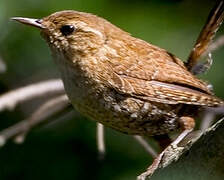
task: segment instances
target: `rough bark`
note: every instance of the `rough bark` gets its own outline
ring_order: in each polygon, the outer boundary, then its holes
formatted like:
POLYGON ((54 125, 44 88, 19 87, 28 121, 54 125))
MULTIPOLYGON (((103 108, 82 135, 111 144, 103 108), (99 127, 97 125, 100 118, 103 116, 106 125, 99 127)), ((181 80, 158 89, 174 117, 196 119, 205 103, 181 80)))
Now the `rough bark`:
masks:
POLYGON ((210 128, 202 134, 203 133, 194 133, 175 148, 174 149, 170 148, 170 151, 165 154, 164 155, 158 169, 154 173, 151 177, 150 180, 183 180, 220 180, 224 179, 224 118, 223 118, 210 128))

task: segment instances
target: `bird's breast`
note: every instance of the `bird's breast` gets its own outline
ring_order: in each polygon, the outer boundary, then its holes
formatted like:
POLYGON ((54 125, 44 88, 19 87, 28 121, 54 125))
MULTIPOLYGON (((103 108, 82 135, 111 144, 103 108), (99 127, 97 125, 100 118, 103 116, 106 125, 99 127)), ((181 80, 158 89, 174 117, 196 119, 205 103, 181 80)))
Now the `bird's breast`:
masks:
MULTIPOLYGON (((96 77, 91 69, 93 67, 85 67, 83 63, 83 65, 78 64, 74 64, 69 61, 62 56, 58 56, 55 60, 61 72, 61 74, 64 84, 66 92, 71 102, 75 108, 77 110, 84 115, 89 117, 91 119, 101 123, 107 126, 122 132, 128 134, 151 135, 162 134, 169 132, 177 128, 177 123, 178 115, 176 109, 170 105, 165 105, 160 103, 150 102, 145 102, 142 100, 120 94, 114 89, 103 85, 101 81, 96 77)), ((106 75, 102 73, 100 79, 106 78, 107 74, 106 75)))

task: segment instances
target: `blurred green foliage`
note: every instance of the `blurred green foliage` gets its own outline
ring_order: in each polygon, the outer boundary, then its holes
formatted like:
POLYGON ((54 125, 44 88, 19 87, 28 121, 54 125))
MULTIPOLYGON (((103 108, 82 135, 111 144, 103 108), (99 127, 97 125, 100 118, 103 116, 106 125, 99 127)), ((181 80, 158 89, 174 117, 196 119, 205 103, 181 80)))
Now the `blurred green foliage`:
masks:
MULTIPOLYGON (((56 11, 70 9, 94 13, 107 19, 116 25, 129 32, 134 36, 138 37, 166 49, 184 60, 186 59, 201 29, 214 2, 207 0, 203 1, 185 0, 83 0, 22 0, 18 1, 12 0, 0 0, 0 55, 5 61, 8 67, 6 74, 0 74, 0 92, 3 93, 7 90, 21 86, 29 83, 60 76, 51 58, 49 50, 45 42, 40 38, 38 30, 10 21, 9 18, 15 16, 40 18, 48 15, 56 11)), ((152 160, 144 150, 131 137, 114 131, 110 129, 106 129, 106 135, 107 155, 104 161, 101 162, 97 160, 97 154, 95 142, 95 123, 84 118, 67 117, 54 123, 41 128, 37 128, 29 134, 24 144, 20 145, 9 143, 0 150, 0 180, 7 180, 15 179, 20 180, 55 179, 53 180, 90 179, 124 180, 133 179, 149 165, 152 160)), ((224 75, 223 71, 224 63, 224 47, 213 54, 214 63, 209 73, 200 77, 209 81, 214 85, 215 93, 224 99, 224 75)), ((28 114, 24 108, 19 107, 13 112, 5 112, 0 114, 0 128, 3 129, 16 122, 26 117, 28 114)), ((221 27, 217 37, 223 33, 223 27, 221 27)))

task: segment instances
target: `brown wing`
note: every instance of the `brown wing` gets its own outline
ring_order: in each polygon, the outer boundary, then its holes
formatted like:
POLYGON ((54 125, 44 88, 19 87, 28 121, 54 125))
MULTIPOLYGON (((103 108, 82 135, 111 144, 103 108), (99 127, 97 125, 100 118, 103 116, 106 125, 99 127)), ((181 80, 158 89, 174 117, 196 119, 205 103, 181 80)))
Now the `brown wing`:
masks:
POLYGON ((223 104, 223 101, 213 96, 196 90, 178 85, 156 81, 149 81, 121 75, 114 74, 114 79, 116 79, 116 82, 120 82, 121 83, 117 83, 117 90, 122 93, 128 94, 139 99, 143 99, 148 101, 152 101, 169 104, 177 104, 179 103, 196 105, 215 106, 221 104, 223 104))
POLYGON ((215 97, 210 94, 212 94, 208 88, 206 83, 198 79, 194 76, 188 71, 180 60, 164 50, 139 40, 135 40, 131 45, 127 55, 123 59, 117 58, 113 59, 110 63, 113 70, 113 76, 111 76, 110 82, 120 93, 129 94, 136 97, 147 100, 171 104, 175 104, 179 103, 212 106, 222 104, 222 101, 215 97), (133 54, 132 46, 133 46, 134 52, 133 54))

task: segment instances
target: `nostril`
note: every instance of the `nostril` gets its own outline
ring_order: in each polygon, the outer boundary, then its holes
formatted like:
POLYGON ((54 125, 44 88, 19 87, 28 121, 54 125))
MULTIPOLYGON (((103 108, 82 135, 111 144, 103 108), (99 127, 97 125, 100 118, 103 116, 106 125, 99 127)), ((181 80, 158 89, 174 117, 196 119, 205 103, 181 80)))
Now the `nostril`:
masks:
POLYGON ((42 19, 37 19, 35 22, 40 24, 44 21, 42 19))

